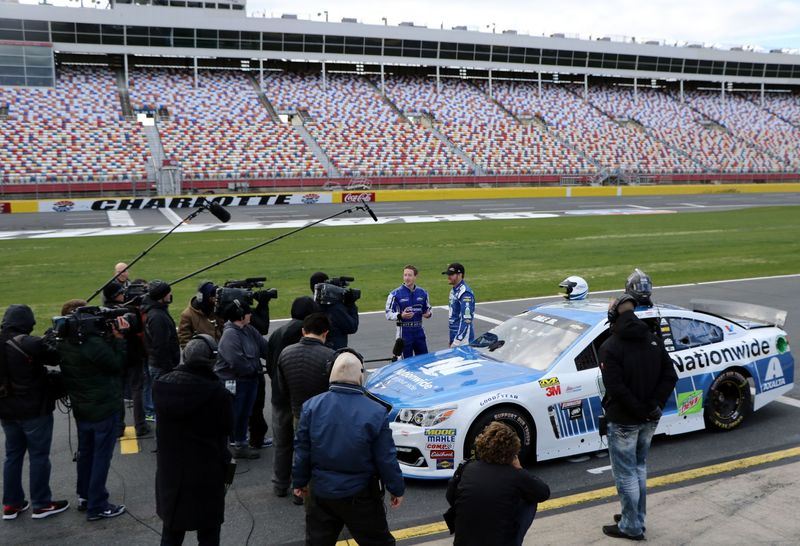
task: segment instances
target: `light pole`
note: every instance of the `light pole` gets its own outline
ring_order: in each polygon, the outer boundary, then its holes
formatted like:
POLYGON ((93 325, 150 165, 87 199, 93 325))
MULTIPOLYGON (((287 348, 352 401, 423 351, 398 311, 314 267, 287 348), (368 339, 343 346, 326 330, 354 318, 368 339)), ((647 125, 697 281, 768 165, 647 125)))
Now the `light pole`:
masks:
POLYGON ((327 10, 319 13, 318 12, 318 16, 321 16, 324 12, 325 17, 325 21, 328 22, 329 20, 329 14, 327 10))
POLYGON ((487 29, 491 27, 492 28, 492 32, 495 33, 496 31, 496 24, 494 23, 490 23, 492 24, 487 24, 486 27, 487 29))
POLYGON ((383 21, 385 26, 388 26, 388 21, 386 17, 382 17, 382 21, 383 21))

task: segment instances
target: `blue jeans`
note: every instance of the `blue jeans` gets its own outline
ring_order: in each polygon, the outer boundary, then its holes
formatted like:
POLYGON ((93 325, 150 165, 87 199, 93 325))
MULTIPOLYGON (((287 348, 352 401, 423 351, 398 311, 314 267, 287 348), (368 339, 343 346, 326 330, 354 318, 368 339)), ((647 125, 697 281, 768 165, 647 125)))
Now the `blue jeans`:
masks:
POLYGON ((119 413, 114 413, 111 417, 95 422, 77 420, 78 438, 77 485, 77 496, 88 500, 87 509, 89 515, 97 514, 107 509, 109 505, 108 500, 109 495, 106 486, 107 478, 117 438, 117 432, 119 424, 119 413))
POLYGON ((247 447, 247 434, 249 418, 255 401, 257 390, 257 379, 247 380, 236 379, 236 391, 233 402, 234 410, 234 421, 233 440, 237 447, 247 447))
POLYGON ((617 489, 621 501, 622 517, 618 525, 621 531, 629 535, 638 535, 642 533, 645 525, 646 511, 646 480, 647 476, 646 461, 652 438, 657 426, 658 422, 651 422, 635 425, 625 425, 609 422, 608 430, 609 455, 617 489))
POLYGON ((155 410, 152 397, 152 388, 153 382, 166 373, 163 369, 146 365, 146 370, 143 388, 144 410, 146 415, 155 415, 155 410))
POLYGON ((31 500, 34 509, 42 508, 52 502, 49 480, 51 471, 51 465, 49 457, 51 447, 53 427, 53 417, 52 413, 38 417, 24 420, 2 419, 2 426, 5 436, 5 445, 6 455, 3 471, 3 505, 19 506, 23 504, 25 496, 22 484, 22 475, 25 452, 29 454, 29 477, 31 500))

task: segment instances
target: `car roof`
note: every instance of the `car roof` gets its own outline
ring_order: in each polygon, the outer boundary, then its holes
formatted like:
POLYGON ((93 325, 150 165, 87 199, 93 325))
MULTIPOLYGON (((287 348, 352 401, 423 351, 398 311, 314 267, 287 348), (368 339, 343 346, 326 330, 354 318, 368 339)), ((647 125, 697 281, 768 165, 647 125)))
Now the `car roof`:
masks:
MULTIPOLYGON (((536 305, 529 308, 528 311, 535 311, 592 325, 597 324, 607 319, 609 299, 587 299, 585 300, 565 300, 545 303, 536 305)), ((684 310, 684 308, 668 304, 657 304, 652 307, 637 307, 637 313, 651 310, 660 311, 684 310)))

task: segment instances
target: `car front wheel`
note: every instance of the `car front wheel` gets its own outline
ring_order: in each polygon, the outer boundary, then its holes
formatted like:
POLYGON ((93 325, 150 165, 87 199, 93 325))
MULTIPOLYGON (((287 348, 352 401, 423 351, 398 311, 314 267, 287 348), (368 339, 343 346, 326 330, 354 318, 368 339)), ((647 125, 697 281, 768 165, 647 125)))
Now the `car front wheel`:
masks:
POLYGON ((491 422, 496 421, 503 423, 511 427, 517 434, 521 442, 519 458, 522 463, 533 460, 535 456, 536 437, 535 428, 525 413, 516 407, 500 405, 492 408, 481 414, 473 423, 465 439, 464 452, 464 459, 475 458, 475 441, 477 437, 491 422))

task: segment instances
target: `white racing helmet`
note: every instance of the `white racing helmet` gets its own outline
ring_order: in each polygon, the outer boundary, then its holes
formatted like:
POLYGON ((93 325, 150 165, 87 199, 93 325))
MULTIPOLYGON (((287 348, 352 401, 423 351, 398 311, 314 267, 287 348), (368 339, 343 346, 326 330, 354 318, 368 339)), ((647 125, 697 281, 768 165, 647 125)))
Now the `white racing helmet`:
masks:
POLYGON ((568 277, 559 283, 559 287, 564 288, 565 292, 564 297, 568 300, 582 300, 587 297, 589 290, 588 284, 582 277, 573 275, 568 277))

